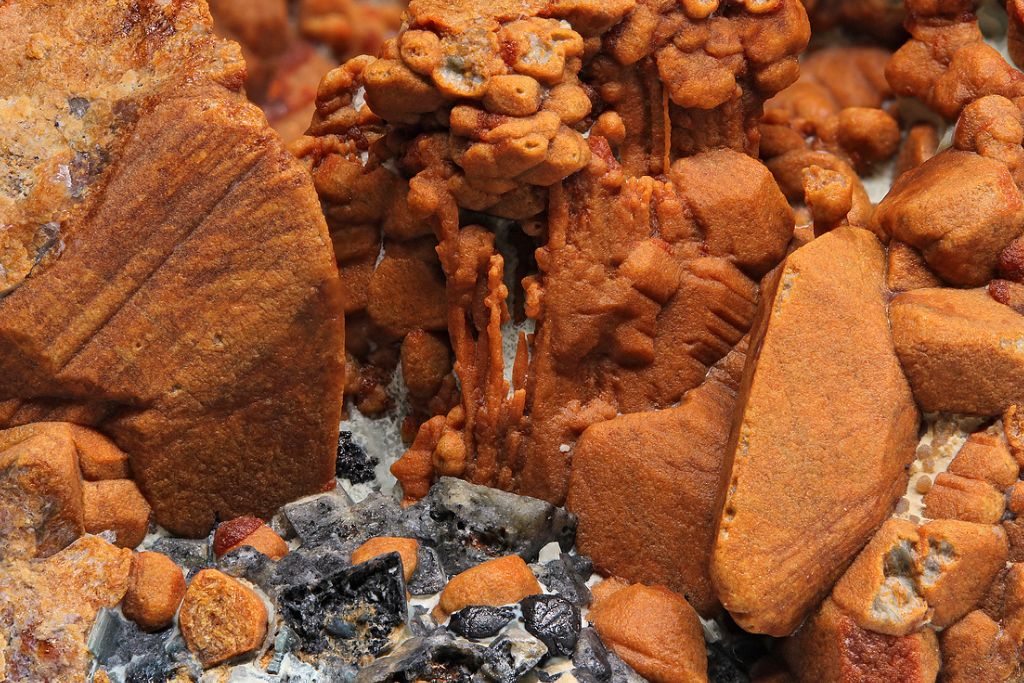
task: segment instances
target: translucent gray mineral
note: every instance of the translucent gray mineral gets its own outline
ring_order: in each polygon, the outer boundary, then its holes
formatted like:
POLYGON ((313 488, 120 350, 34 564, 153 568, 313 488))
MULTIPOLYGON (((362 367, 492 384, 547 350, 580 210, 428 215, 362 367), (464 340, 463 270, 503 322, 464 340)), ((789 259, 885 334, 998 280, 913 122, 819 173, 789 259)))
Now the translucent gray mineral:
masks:
POLYGON ((576 517, 570 513, 541 500, 469 483, 459 479, 443 477, 430 490, 427 496, 405 510, 407 531, 425 543, 437 547, 444 568, 451 576, 484 561, 515 553, 528 562, 536 561, 540 548, 555 540, 567 552, 575 541, 576 517))

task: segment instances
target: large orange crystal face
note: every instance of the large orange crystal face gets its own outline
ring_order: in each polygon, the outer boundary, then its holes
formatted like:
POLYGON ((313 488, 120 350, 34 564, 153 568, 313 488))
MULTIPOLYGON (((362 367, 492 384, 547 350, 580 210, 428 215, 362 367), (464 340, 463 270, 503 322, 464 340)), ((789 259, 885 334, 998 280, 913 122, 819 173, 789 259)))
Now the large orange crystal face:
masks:
POLYGON ((341 291, 328 235, 312 185, 255 108, 238 92, 245 70, 235 46, 212 37, 206 4, 185 0, 171 2, 49 3, 24 0, 0 5, 0 61, 13 67, 0 72, 0 128, 6 173, 0 183, 0 358, 0 425, 59 418, 99 427, 130 455, 132 472, 162 525, 183 534, 204 534, 216 520, 247 514, 266 516, 287 500, 322 489, 331 479, 343 379, 341 291))

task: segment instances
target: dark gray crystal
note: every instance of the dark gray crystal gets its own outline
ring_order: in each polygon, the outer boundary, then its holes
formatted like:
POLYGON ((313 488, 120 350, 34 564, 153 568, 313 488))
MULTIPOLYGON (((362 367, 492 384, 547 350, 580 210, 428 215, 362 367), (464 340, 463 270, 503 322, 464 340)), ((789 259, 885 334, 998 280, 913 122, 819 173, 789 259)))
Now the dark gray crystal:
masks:
POLYGON ((441 591, 447 583, 447 578, 441 566, 440 559, 435 549, 421 544, 417 551, 417 567, 408 585, 410 593, 416 596, 430 595, 441 591))
POLYGON ((379 461, 376 457, 371 456, 353 440, 352 431, 341 431, 339 435, 336 464, 336 476, 340 479, 346 479, 354 484, 372 482, 375 478, 375 468, 379 461))
POLYGON ((377 656, 390 647, 407 616, 406 593, 399 553, 389 553, 343 570, 310 584, 294 585, 281 591, 279 605, 284 622, 296 633, 300 641, 300 651, 308 655, 330 654, 349 664, 377 656), (341 635, 341 624, 352 626, 351 635, 341 635))
POLYGON ((394 652, 361 669, 356 678, 356 683, 383 683, 413 681, 442 681, 454 683, 471 683, 476 680, 474 676, 483 662, 483 648, 454 638, 442 628, 429 635, 411 638, 399 645, 394 652))
POLYGON ((520 603, 526 630, 541 640, 547 647, 550 654, 554 656, 570 656, 575 648, 581 628, 581 614, 579 608, 564 598, 556 595, 541 595, 526 596, 520 603))
POLYGON ((582 629, 572 656, 573 665, 579 670, 586 670, 598 680, 604 682, 610 679, 612 672, 608 651, 597 633, 593 628, 588 627, 582 629))
POLYGON ((559 557, 541 565, 535 565, 531 567, 541 583, 549 590, 560 595, 579 607, 588 606, 592 597, 586 582, 593 573, 593 565, 588 557, 561 553, 559 557))
POLYGON ((443 477, 430 490, 427 496, 405 510, 407 531, 425 543, 437 547, 444 570, 453 575, 487 560, 511 554, 518 554, 528 562, 535 561, 541 548, 555 540, 567 552, 575 541, 576 517, 570 513, 541 500, 469 483, 459 479, 443 477))
POLYGON ((451 615, 448 625, 448 629, 461 636, 471 639, 480 639, 494 636, 514 618, 516 613, 512 607, 467 606, 451 615))

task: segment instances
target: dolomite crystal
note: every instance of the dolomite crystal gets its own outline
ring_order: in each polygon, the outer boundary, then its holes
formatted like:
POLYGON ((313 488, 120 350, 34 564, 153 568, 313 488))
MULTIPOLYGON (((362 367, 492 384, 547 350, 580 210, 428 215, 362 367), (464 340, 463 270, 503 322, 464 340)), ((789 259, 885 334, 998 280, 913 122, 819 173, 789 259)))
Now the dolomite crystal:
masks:
POLYGON ((763 295, 759 320, 755 323, 724 473, 724 503, 711 563, 711 577, 721 601, 741 626, 755 632, 787 636, 819 602, 889 512, 906 487, 905 467, 913 460, 917 440, 918 412, 895 353, 889 329, 884 288, 885 254, 875 236, 863 229, 839 228, 794 251, 773 276, 763 295))
POLYGON ((312 185, 261 115, 240 93, 245 70, 236 46, 213 37, 206 3, 114 0, 110 2, 19 0, 0 5, 0 62, 11 67, 0 72, 0 157, 8 170, 0 176, 0 224, 4 225, 0 262, 0 427, 59 418, 99 428, 129 455, 132 474, 162 526, 180 534, 204 535, 216 521, 249 513, 268 518, 282 503, 331 484, 343 379, 341 292, 328 235, 312 185))

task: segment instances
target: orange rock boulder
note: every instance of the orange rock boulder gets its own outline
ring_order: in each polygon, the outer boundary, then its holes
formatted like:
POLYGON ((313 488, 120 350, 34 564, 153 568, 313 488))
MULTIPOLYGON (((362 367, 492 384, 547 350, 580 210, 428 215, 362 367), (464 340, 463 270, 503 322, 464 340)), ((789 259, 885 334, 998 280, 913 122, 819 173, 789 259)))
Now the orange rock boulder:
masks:
POLYGON ((891 313, 893 335, 898 353, 918 403, 923 410, 988 415, 999 415, 1012 404, 1024 401, 1024 317, 1008 307, 992 299, 984 289, 968 290, 929 288, 899 294, 892 302, 891 313))
POLYGON ((678 407, 628 414, 589 426, 575 447, 567 507, 578 516, 577 548, 592 558, 598 571, 632 581, 663 585, 683 595, 703 616, 711 617, 719 606, 707 572, 717 516, 717 493, 746 345, 742 343, 711 370, 705 383, 687 393, 678 407))
POLYGON ((237 47, 214 37, 205 1, 162 3, 23 0, 0 7, 0 98, 19 103, 0 117, 0 136, 10 148, 20 149, 0 186, 0 224, 12 226, 0 251, 0 325, 0 427, 59 418, 98 427, 130 455, 131 472, 162 526, 180 534, 205 535, 215 521, 252 513, 267 518, 283 503, 331 483, 343 384, 342 297, 330 241, 312 182, 240 90, 245 71, 237 47))
POLYGON ((250 588, 239 581, 215 569, 205 569, 196 574, 188 585, 180 610, 179 619, 182 635, 189 648, 206 668, 254 651, 262 644, 268 628, 268 613, 263 600, 250 588))
POLYGON ((725 498, 710 570, 720 600, 741 626, 752 631, 780 635, 791 633, 822 598, 888 513, 906 487, 905 467, 913 460, 917 439, 918 414, 891 341, 884 290, 885 253, 874 235, 860 228, 839 228, 794 251, 774 275, 762 295, 760 318, 754 325, 723 482, 725 498))
POLYGON ((78 455, 69 426, 54 423, 26 426, 0 431, 0 562, 49 556, 69 545, 84 532, 83 494, 78 455))
POLYGON ((920 250, 927 264, 940 276, 951 284, 973 286, 984 284, 992 277, 1001 251, 1020 234, 1024 218, 1024 200, 1006 163, 970 152, 951 150, 938 155, 900 176, 875 213, 875 220, 883 232, 920 250))

